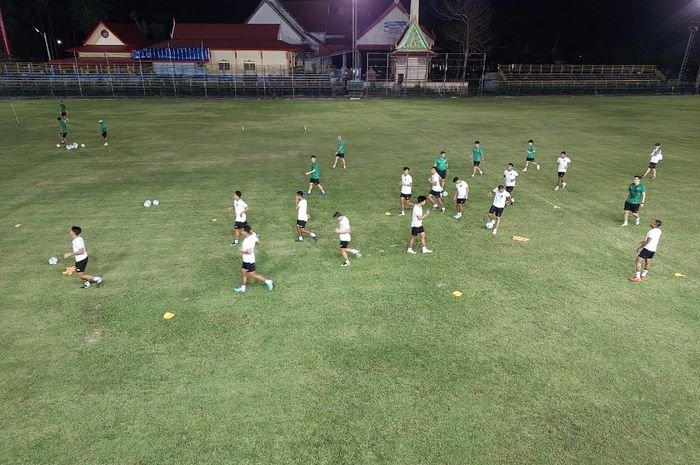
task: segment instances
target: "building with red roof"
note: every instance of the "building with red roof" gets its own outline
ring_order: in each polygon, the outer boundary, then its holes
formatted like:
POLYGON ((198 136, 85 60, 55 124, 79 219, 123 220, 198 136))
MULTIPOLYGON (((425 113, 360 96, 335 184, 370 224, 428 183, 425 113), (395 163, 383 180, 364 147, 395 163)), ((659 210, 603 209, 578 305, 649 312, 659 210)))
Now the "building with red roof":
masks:
POLYGON ((82 45, 66 50, 74 55, 72 58, 67 58, 52 60, 50 64, 106 65, 117 64, 133 64, 132 51, 147 46, 149 42, 148 38, 134 25, 100 21, 86 38, 82 45))
MULTIPOLYGON (((353 48, 352 0, 261 0, 261 2, 245 23, 250 24, 280 24, 280 38, 288 43, 301 46, 305 49, 301 59, 307 69, 319 68, 324 69, 332 63, 344 67, 348 65, 353 48)), ((400 0, 373 0, 358 2, 357 21, 357 47, 363 57, 372 52, 391 52, 409 25, 409 13, 400 0)), ((425 36, 432 46, 435 39, 423 29, 425 36)))

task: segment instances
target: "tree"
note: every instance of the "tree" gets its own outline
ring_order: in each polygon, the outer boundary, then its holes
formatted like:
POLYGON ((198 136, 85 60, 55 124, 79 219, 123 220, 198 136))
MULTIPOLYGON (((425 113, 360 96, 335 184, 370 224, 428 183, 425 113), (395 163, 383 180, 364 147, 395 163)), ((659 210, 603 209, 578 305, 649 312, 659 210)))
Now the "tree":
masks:
POLYGON ((435 18, 442 23, 438 30, 440 35, 447 41, 457 45, 459 50, 464 56, 464 66, 462 79, 466 79, 467 61, 471 49, 486 51, 490 48, 493 37, 492 25, 494 17, 494 13, 488 0, 442 0, 433 7, 435 18))

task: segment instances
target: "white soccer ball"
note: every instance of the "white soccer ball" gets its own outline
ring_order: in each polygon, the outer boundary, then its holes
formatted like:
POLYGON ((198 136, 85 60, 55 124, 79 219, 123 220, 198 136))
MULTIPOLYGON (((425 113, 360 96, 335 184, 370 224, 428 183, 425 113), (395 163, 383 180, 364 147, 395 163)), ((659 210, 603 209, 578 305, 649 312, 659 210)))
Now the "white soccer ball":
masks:
POLYGON ((159 200, 153 200, 152 203, 153 206, 158 206, 159 204, 159 200))
POLYGON ((493 223, 489 222, 488 221, 485 225, 486 228, 490 230, 491 228, 492 230, 494 226, 493 223))
POLYGON ((83 143, 81 144, 80 145, 81 148, 85 148, 87 146, 83 143))
POLYGON ((51 265, 56 265, 58 262, 58 258, 56 257, 51 257, 48 259, 48 263, 51 265))
POLYGON ((143 206, 147 208, 151 207, 152 203, 150 200, 146 200, 145 202, 144 200, 143 206))

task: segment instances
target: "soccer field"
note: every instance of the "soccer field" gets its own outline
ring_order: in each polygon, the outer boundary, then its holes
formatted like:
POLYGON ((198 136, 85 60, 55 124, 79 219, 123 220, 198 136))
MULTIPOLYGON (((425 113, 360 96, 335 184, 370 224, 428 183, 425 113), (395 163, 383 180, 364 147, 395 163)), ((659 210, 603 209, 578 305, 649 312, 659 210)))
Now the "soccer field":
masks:
POLYGON ((691 464, 700 461, 700 334, 698 306, 700 216, 696 210, 700 109, 698 97, 638 97, 630 98, 547 98, 391 101, 375 100, 220 101, 126 100, 67 101, 71 140, 88 146, 71 152, 56 148, 57 101, 15 101, 22 127, 18 129, 9 102, 0 102, 0 238, 0 463, 13 464, 377 464, 691 464), (440 150, 448 151, 451 177, 467 177, 471 194, 462 220, 455 220, 450 181, 447 213, 430 215, 424 222, 432 255, 406 254, 411 219, 398 216, 399 179, 404 165, 412 169, 415 196, 429 191, 428 172, 440 150), (240 250, 229 247, 233 217, 227 210, 237 189, 250 206, 248 221, 262 239, 256 251, 258 271, 275 279, 274 292, 255 282, 239 297, 231 290, 240 284, 240 250), (643 173, 656 141, 665 149, 657 180, 645 181, 648 197, 640 225, 621 228, 623 204, 633 175, 643 173), (307 189, 310 154, 319 156, 322 183, 329 195, 309 197, 310 225, 321 240, 296 243, 294 191, 307 189), (81 225, 90 257, 89 271, 106 278, 102 286, 82 291, 78 278, 63 276, 70 226, 81 225), (510 160, 519 172, 515 206, 506 208, 498 236, 485 229, 490 195, 510 160), (637 247, 654 217, 663 220, 661 243, 647 282, 631 283, 637 247), (333 214, 337 209, 350 218, 354 245, 364 255, 342 268, 333 214), (555 192, 556 156, 564 149, 572 160, 566 189, 555 192), (468 153, 477 138, 485 149, 484 175, 471 180, 468 153), (338 133, 346 137, 348 170, 331 170, 338 133), (527 139, 535 139, 541 171, 522 172, 527 139), (97 120, 109 124, 110 147, 101 146, 97 120), (159 207, 143 208, 145 199, 160 199, 159 207), (62 257, 57 267, 46 263, 50 256, 62 257), (514 235, 530 238, 526 244, 512 240, 514 235))

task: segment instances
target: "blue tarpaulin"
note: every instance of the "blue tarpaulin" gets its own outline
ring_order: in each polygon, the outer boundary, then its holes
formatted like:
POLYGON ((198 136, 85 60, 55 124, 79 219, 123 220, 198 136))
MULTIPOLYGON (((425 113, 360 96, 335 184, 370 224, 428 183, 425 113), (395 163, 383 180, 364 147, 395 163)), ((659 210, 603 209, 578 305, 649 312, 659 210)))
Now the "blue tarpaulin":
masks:
POLYGON ((209 48, 143 48, 145 49, 134 50, 132 53, 133 59, 137 61, 142 60, 167 60, 190 61, 209 61, 209 48))

